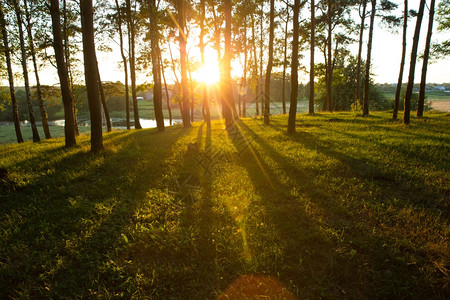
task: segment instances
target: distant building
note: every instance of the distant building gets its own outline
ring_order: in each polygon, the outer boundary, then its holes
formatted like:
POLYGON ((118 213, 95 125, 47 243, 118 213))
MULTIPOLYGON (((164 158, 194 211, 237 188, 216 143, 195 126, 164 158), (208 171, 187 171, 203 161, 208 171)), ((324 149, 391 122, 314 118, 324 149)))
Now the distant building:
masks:
POLYGON ((435 86, 433 89, 435 90, 444 91, 446 90, 444 86, 435 86))

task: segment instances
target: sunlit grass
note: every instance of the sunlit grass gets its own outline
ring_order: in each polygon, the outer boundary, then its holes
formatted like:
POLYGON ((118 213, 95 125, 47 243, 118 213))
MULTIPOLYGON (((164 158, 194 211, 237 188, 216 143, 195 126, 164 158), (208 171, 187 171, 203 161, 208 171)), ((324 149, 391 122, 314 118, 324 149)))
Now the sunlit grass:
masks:
POLYGON ((77 147, 70 149, 63 148, 63 139, 0 147, 0 167, 8 169, 8 177, 2 179, 0 202, 0 258, 0 295, 4 298, 99 298, 206 299, 247 296, 252 294, 294 296, 300 299, 335 298, 393 298, 444 299, 449 297, 448 274, 449 248, 450 132, 450 118, 444 114, 429 114, 423 119, 413 118, 410 126, 391 121, 389 113, 376 113, 367 118, 356 117, 349 113, 298 115, 297 133, 291 137, 285 134, 287 116, 272 116, 270 126, 265 126, 259 118, 245 119, 228 132, 218 120, 209 131, 203 123, 195 123, 192 129, 168 128, 164 134, 153 129, 105 134, 105 151, 98 154, 89 153, 89 136, 81 136, 77 147))

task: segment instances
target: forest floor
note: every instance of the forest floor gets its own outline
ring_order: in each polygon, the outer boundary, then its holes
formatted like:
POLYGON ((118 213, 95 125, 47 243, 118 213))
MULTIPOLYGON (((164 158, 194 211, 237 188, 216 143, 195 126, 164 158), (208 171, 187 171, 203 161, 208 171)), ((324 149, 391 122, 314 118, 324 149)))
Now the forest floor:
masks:
POLYGON ((112 132, 104 135, 104 151, 95 155, 89 152, 89 135, 80 136, 76 148, 64 149, 62 138, 35 143, 0 145, 0 168, 7 168, 0 175, 0 298, 137 298, 168 299, 292 299, 450 299, 450 203, 450 114, 426 113, 423 119, 412 118, 410 126, 392 120, 390 113, 373 113, 366 119, 349 113, 319 114, 312 116, 302 115, 297 116, 297 133, 292 136, 285 135, 287 116, 274 116, 267 127, 259 117, 239 120, 231 130, 225 130, 222 121, 214 121, 210 130, 201 122, 194 123, 190 130, 174 125, 161 134, 155 129, 112 132))

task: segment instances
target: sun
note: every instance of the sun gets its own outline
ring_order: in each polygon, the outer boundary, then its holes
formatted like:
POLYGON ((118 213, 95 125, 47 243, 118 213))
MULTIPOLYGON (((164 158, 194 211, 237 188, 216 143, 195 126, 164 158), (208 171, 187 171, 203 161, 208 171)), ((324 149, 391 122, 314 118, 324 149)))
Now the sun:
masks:
POLYGON ((212 63, 206 63, 193 73, 193 77, 198 81, 206 84, 211 85, 215 84, 220 81, 220 75, 219 70, 217 64, 212 63))

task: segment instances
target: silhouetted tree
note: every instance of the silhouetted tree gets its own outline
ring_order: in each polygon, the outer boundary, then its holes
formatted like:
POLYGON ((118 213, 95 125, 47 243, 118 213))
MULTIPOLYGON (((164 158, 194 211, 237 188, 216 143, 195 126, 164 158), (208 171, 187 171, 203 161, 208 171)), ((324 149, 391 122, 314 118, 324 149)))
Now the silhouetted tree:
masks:
POLYGON ((6 28, 6 24, 5 17, 3 10, 3 5, 0 5, 0 27, 2 35, 3 46, 6 60, 8 74, 11 103, 13 116, 13 120, 14 124, 17 141, 18 143, 22 143, 24 141, 22 136, 19 119, 17 102, 15 92, 14 79, 14 75, 12 69, 11 55, 10 50, 8 37, 8 33, 6 28))
POLYGON ((90 113, 91 127, 91 152, 98 152, 103 149, 102 134, 102 128, 101 105, 99 97, 99 85, 98 87, 99 80, 97 70, 97 62, 94 37, 93 14, 92 0, 81 0, 80 2, 82 26, 83 48, 84 65, 85 73, 85 79, 90 113))
POLYGON ((62 39, 59 4, 59 0, 50 0, 50 10, 52 21, 53 45, 59 78, 60 80, 61 93, 64 107, 64 117, 65 123, 64 127, 65 133, 65 147, 71 147, 76 145, 73 103, 72 93, 70 92, 68 72, 64 58, 64 51, 62 39))
POLYGON ((293 8, 293 32, 292 51, 291 74, 291 86, 290 103, 288 123, 287 132, 289 134, 294 134, 295 132, 296 115, 297 109, 298 83, 298 65, 299 31, 299 20, 300 0, 295 0, 293 8))

